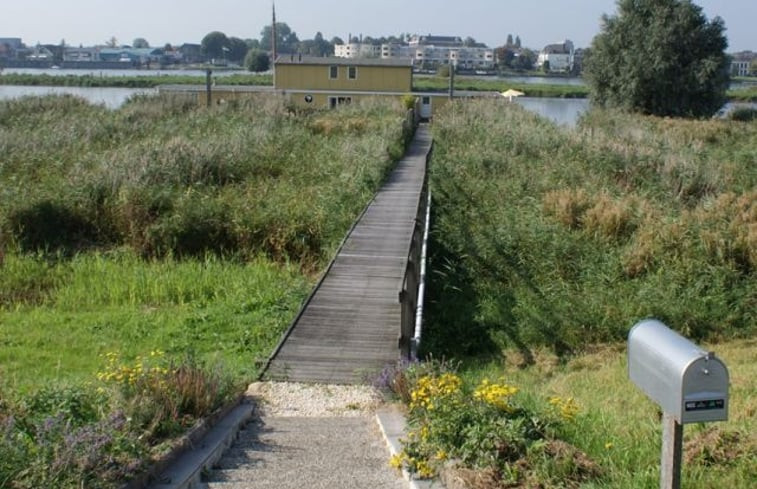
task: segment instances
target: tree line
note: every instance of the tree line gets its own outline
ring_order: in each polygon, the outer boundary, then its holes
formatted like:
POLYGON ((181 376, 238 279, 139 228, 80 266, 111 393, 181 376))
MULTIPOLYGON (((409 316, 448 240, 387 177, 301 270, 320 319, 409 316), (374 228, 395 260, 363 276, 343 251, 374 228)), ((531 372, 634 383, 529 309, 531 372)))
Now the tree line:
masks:
MULTIPOLYGON (((270 59, 269 54, 272 50, 273 25, 266 25, 261 32, 259 39, 242 39, 235 37, 228 37, 223 32, 215 31, 208 33, 201 41, 202 54, 209 60, 223 60, 244 66, 251 71, 264 71, 270 68, 270 59)), ((276 22, 277 53, 291 53, 317 57, 332 56, 335 51, 335 46, 345 44, 345 40, 336 35, 328 41, 319 30, 312 39, 300 40, 297 34, 284 22, 276 22)), ((508 34, 506 43, 495 50, 502 69, 527 70, 532 69, 537 58, 537 51, 522 47, 520 36, 508 34)), ((397 36, 393 35, 377 37, 348 35, 347 42, 377 45, 406 42, 410 35, 404 33, 397 36)), ((465 47, 485 46, 469 36, 462 40, 465 47)))

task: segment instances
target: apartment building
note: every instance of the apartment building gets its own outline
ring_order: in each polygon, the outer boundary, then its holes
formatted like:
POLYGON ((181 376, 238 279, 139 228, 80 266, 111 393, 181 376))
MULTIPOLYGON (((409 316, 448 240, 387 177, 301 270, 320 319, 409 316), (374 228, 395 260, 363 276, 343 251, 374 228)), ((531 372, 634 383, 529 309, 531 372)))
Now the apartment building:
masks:
POLYGON ((493 69, 496 61, 494 51, 482 44, 471 46, 466 46, 460 37, 427 35, 429 36, 414 36, 406 43, 394 43, 379 45, 352 43, 335 46, 335 56, 345 58, 362 58, 379 57, 383 59, 406 58, 412 59, 414 68, 432 70, 442 65, 452 65, 463 70, 488 70, 493 69))

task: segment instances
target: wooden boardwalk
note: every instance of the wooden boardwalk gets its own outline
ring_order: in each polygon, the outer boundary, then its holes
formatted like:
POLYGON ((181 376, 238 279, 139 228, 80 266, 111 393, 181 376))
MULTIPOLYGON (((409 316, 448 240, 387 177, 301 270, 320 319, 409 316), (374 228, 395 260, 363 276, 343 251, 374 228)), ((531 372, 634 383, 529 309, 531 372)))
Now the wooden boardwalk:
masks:
POLYGON ((431 146, 430 131, 426 125, 420 125, 410 147, 350 233, 328 271, 272 356, 264 375, 268 379, 298 382, 345 384, 366 382, 388 364, 394 364, 400 358, 399 341, 401 312, 399 298, 423 188, 428 154, 431 146))

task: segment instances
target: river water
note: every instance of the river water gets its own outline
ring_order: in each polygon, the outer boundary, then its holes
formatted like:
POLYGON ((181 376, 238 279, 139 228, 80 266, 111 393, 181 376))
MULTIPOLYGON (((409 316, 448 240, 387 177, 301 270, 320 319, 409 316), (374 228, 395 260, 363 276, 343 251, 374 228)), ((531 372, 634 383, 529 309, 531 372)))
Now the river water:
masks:
MULTIPOLYGON (((42 96, 52 94, 69 94, 81 97, 95 104, 100 104, 111 109, 117 109, 132 96, 136 94, 157 94, 157 89, 109 88, 20 86, 0 85, 0 100, 17 98, 30 95, 42 96)), ((559 125, 570 127, 575 126, 580 116, 589 109, 590 105, 588 99, 543 98, 525 97, 513 98, 513 103, 517 103, 523 107, 553 121, 559 125)), ((757 109, 757 103, 735 104, 728 103, 721 112, 726 113, 736 107, 741 106, 751 107, 757 109)))
MULTIPOLYGON (((106 69, 98 70, 76 69, 50 69, 28 68, 6 68, 2 70, 2 74, 18 74, 39 75, 62 76, 83 76, 106 77, 129 77, 152 76, 195 76, 202 77, 206 76, 206 70, 188 69, 184 70, 180 69, 164 70, 138 69, 106 69)), ((213 70, 213 76, 223 77, 238 74, 247 74, 250 72, 237 70, 213 70)))
POLYGON ((128 88, 106 88, 84 87, 56 87, 34 86, 22 86, 0 85, 0 100, 19 98, 25 96, 42 96, 54 94, 68 94, 81 97, 94 104, 99 104, 111 109, 117 109, 131 97, 137 94, 157 94, 157 89, 143 88, 138 89, 128 88))

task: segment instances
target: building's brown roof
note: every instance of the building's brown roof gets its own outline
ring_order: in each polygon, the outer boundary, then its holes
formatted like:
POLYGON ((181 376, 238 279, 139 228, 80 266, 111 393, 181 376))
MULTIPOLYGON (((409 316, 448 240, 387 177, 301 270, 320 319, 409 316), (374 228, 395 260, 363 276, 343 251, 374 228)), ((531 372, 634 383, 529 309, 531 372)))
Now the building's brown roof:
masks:
POLYGON ((352 58, 330 57, 319 57, 284 54, 277 57, 275 64, 286 65, 326 65, 349 66, 378 66, 401 67, 412 67, 413 63, 412 58, 352 58))

